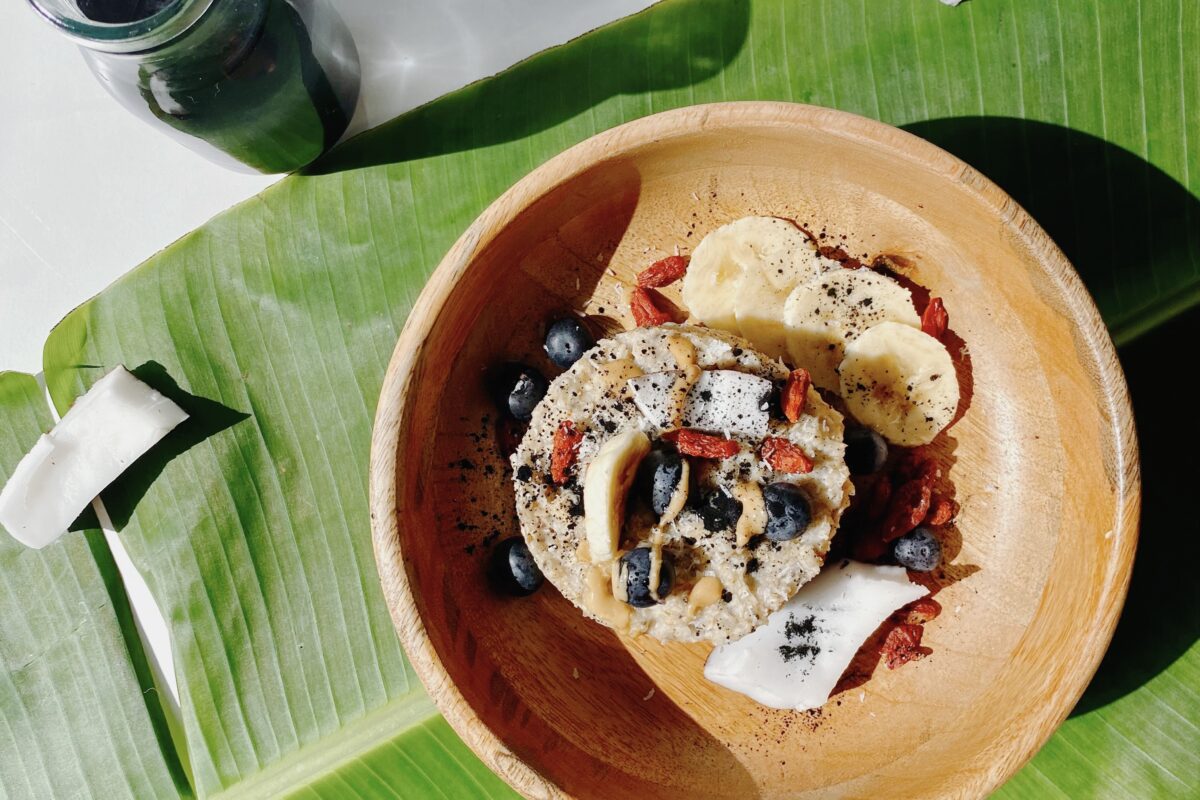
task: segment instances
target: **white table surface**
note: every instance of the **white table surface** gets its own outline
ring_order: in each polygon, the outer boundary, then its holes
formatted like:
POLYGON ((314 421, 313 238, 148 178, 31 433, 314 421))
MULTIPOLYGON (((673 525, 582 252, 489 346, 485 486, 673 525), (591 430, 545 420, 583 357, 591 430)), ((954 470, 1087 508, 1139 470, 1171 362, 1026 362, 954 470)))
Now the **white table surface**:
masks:
MULTIPOLYGON (((226 208, 272 184, 279 177, 238 174, 213 165, 132 116, 108 96, 86 68, 78 51, 20 0, 0 2, 0 198, 0 368, 40 373, 42 344, 51 327, 70 311, 147 257, 226 208)), ((495 73, 525 57, 652 4, 651 0, 333 0, 354 34, 363 67, 363 96, 350 131, 362 130, 470 82, 495 73)), ((107 532, 147 640, 172 696, 176 690, 165 624, 114 533, 107 532)))

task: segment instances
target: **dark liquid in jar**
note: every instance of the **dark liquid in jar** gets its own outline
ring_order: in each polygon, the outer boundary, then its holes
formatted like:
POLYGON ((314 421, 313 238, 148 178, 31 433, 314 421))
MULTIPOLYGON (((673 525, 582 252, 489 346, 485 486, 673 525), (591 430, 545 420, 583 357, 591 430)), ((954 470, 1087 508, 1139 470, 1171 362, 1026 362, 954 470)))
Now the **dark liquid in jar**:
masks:
MULTIPOLYGON (((288 172, 307 164, 337 142, 349 124, 358 92, 357 62, 341 64, 313 44, 305 16, 284 0, 218 0, 204 17, 178 41, 138 59, 135 76, 109 81, 109 87, 128 105, 140 105, 161 122, 182 133, 204 140, 248 167, 266 173, 288 172), (234 26, 214 18, 232 7, 244 22, 234 26)), ((149 17, 177 0, 77 0, 82 13, 97 21, 128 22, 149 17)))
POLYGON ((175 2, 175 0, 77 0, 78 7, 85 16, 94 21, 113 24, 132 22, 147 18, 175 2))

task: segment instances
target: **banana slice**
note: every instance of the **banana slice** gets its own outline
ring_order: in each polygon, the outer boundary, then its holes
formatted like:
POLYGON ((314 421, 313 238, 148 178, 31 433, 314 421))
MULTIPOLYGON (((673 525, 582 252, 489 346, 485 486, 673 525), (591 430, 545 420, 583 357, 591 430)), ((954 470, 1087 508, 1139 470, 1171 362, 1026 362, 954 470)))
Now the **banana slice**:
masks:
POLYGON ((815 280, 796 288, 787 299, 781 318, 787 331, 787 350, 794 364, 807 368, 818 387, 836 390, 840 384, 836 369, 842 361, 846 344, 874 325, 887 321, 899 323, 919 329, 921 323, 913 305, 910 292, 894 280, 867 269, 839 269, 821 275, 815 280))
POLYGON ((743 287, 750 289, 756 297, 767 295, 760 301, 748 301, 745 314, 749 327, 754 328, 754 318, 771 319, 773 292, 783 292, 784 299, 791 287, 815 274, 817 255, 807 238, 793 223, 775 217, 745 217, 718 228, 706 235, 693 252, 689 267, 682 284, 682 299, 694 319, 710 327, 747 335, 739 324, 738 306, 743 287), (758 302, 771 307, 757 310, 758 302))
POLYGON ((585 532, 592 563, 602 563, 615 558, 623 522, 627 495, 639 464, 651 447, 649 439, 641 430, 631 429, 618 434, 603 444, 588 467, 584 479, 585 532))
POLYGON ((783 311, 788 292, 773 289, 760 276, 745 274, 733 307, 737 326, 734 332, 739 333, 754 345, 756 349, 773 358, 781 358, 787 355, 787 330, 783 323, 783 311))
POLYGON ((844 359, 839 366, 841 393, 850 412, 862 423, 876 430, 891 442, 906 446, 928 444, 952 421, 958 407, 960 392, 951 356, 941 342, 916 328, 897 322, 887 321, 871 327, 846 345, 844 359))
POLYGON ((773 226, 771 232, 773 236, 762 249, 759 260, 746 265, 734 303, 734 310, 739 332, 759 349, 774 357, 786 357, 788 353, 788 330, 784 322, 784 309, 787 298, 796 286, 814 280, 832 264, 819 255, 816 248, 800 230, 790 223, 785 223, 784 227, 773 226))

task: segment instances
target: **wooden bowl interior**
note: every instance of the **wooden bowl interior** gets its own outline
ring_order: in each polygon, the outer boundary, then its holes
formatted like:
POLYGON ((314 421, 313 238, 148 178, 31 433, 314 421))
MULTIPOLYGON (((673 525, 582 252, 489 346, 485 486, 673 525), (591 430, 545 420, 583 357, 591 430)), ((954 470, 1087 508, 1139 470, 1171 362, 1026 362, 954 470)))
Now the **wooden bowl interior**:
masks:
POLYGON ((419 637, 437 657, 419 670, 434 696, 449 682, 463 697, 442 709, 482 756, 526 793, 596 798, 878 796, 978 796, 1016 769, 1066 715, 1094 668, 1118 611, 1133 543, 1129 453, 1122 453, 1124 392, 1093 309, 1056 247, 994 187, 942 152, 873 122, 847 132, 843 116, 777 120, 737 116, 723 124, 686 124, 612 140, 593 163, 561 162, 546 181, 526 180, 463 239, 435 279, 454 281, 405 338, 414 367, 404 395, 381 400, 402 405, 395 454, 400 563, 380 567, 404 571, 423 630, 400 630, 409 647, 419 637), (687 252, 712 228, 749 213, 787 216, 820 230, 855 255, 895 254, 913 264, 912 278, 946 300, 953 332, 967 344, 966 412, 943 442, 960 510, 940 601, 946 611, 925 630, 932 656, 893 672, 881 666, 865 684, 834 697, 820 713, 774 712, 702 679, 707 648, 627 639, 585 619, 549 586, 530 599, 506 600, 490 591, 484 577, 488 543, 518 533, 507 468, 496 447, 496 413, 484 388, 484 370, 502 360, 519 360, 556 375, 540 350, 544 322, 569 311, 585 312, 609 327, 630 326, 626 297, 636 271, 677 248, 687 252))

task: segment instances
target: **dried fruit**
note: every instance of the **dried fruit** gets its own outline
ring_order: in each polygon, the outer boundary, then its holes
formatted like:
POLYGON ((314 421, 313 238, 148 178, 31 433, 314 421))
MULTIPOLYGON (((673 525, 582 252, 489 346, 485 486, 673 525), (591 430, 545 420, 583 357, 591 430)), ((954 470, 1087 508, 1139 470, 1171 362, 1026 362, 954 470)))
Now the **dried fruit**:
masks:
POLYGON ((804 411, 808 390, 811 385, 811 375, 805 368, 799 368, 792 371, 789 375, 782 392, 781 405, 784 416, 790 422, 797 422, 804 411))
POLYGON ((888 509, 893 487, 890 478, 886 475, 882 475, 873 485, 865 505, 865 509, 869 519, 874 520, 882 519, 888 509))
POLYGON ((858 532, 851 545, 850 555, 856 560, 866 562, 878 562, 888 553, 889 547, 883 540, 878 531, 865 530, 858 532))
POLYGON ((681 454, 702 458, 721 459, 733 457, 740 451, 740 445, 735 441, 719 436, 708 434, 691 429, 683 428, 663 434, 663 438, 674 443, 681 454))
POLYGON ((954 516, 955 510, 953 501, 941 496, 934 495, 931 500, 929 511, 924 521, 926 525, 937 526, 941 526, 947 524, 954 516))
POLYGON ((897 479, 902 482, 917 480, 923 481, 932 488, 940 475, 940 469, 935 461, 927 456, 920 450, 913 450, 904 454, 896 466, 895 473, 897 479))
POLYGON ((921 325, 922 331, 935 338, 940 339, 947 329, 948 323, 948 314, 941 299, 935 297, 930 300, 922 316, 921 325))
POLYGON ((555 431, 551 459, 551 479, 554 484, 561 485, 566 482, 576 461, 580 445, 583 439, 583 433, 578 430, 572 421, 564 420, 555 431))
POLYGON ((759 448, 759 455, 771 468, 781 472, 799 474, 811 472, 813 468, 813 461, 799 446, 785 439, 777 437, 766 437, 759 448))
POLYGON ((671 315, 660 306, 661 300, 656 297, 657 293, 639 286, 632 290, 630 298, 630 309, 636 325, 640 327, 649 327, 663 324, 672 321, 671 315))
POLYGON ((910 661, 919 659, 931 653, 931 649, 920 645, 923 633, 923 626, 916 624, 902 623, 893 628, 887 635, 882 648, 882 653, 889 669, 895 669, 910 661))
POLYGON ((923 521, 928 511, 931 498, 931 489, 927 482, 919 477, 903 484, 893 492, 887 514, 881 526, 882 537, 885 542, 891 541, 911 531, 923 521))
POLYGON ((637 286, 645 288, 657 288, 666 286, 680 279, 685 275, 689 262, 688 257, 680 255, 672 255, 655 262, 637 274, 637 286))
POLYGON ((940 615, 943 606, 931 597, 923 597, 901 608, 893 615, 893 619, 898 622, 908 624, 923 625, 940 615))

